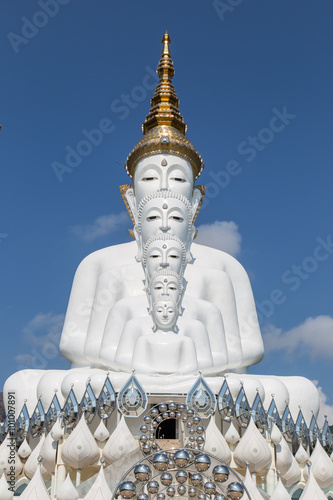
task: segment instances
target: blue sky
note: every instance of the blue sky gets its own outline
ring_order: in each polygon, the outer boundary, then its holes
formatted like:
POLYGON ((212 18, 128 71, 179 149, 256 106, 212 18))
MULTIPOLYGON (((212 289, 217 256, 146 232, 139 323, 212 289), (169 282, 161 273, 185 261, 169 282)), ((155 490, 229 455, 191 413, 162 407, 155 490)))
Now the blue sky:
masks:
POLYGON ((60 357, 56 348, 76 266, 89 252, 128 240, 129 219, 124 210, 118 186, 130 181, 123 168, 124 160, 141 135, 141 124, 149 109, 149 101, 155 84, 153 75, 160 56, 163 32, 168 29, 176 72, 174 81, 190 138, 203 157, 206 165, 199 182, 208 185, 207 202, 197 221, 208 241, 235 254, 250 276, 260 316, 267 352, 263 361, 250 371, 263 374, 300 375, 319 381, 328 404, 333 406, 333 389, 330 376, 333 353, 332 143, 333 33, 332 28, 333 4, 327 0, 220 1, 170 0, 166 3, 151 1, 95 2, 67 0, 43 2, 18 0, 5 6, 1 18, 1 118, 0 149, 1 179, 0 218, 1 294, 0 298, 1 382, 20 367, 67 368, 67 362, 60 357), (80 145, 95 128, 102 130, 88 149, 80 145))

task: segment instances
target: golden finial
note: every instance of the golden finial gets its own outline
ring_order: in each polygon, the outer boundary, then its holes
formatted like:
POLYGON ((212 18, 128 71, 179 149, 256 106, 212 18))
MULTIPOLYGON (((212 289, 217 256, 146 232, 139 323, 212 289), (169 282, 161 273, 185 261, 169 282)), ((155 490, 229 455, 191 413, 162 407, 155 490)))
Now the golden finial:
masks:
POLYGON ((163 45, 162 54, 158 65, 157 72, 159 78, 159 82, 156 87, 154 94, 151 100, 151 108, 142 126, 143 136, 136 144, 128 156, 124 166, 128 174, 133 178, 135 173, 136 166, 142 159, 155 154, 171 154, 179 156, 189 161, 192 167, 194 179, 198 177, 202 171, 204 164, 200 155, 193 145, 185 135, 186 131, 186 125, 182 116, 179 110, 179 101, 172 82, 175 71, 169 48, 170 42, 169 32, 165 32, 162 41, 163 45))
POLYGON ((172 80, 175 72, 173 63, 170 52, 169 45, 171 41, 167 30, 162 39, 163 47, 161 58, 157 69, 157 73, 159 77, 159 82, 156 87, 154 94, 151 100, 151 108, 142 126, 144 135, 151 129, 156 126, 161 125, 173 126, 183 134, 186 132, 186 125, 182 116, 179 110, 179 100, 173 85, 172 80))

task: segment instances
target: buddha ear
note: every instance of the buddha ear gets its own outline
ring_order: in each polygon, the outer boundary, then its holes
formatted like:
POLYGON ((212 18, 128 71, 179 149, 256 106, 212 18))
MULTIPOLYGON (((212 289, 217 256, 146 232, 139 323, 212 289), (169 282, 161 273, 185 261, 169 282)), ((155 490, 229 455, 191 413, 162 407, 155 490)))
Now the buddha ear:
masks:
POLYGON ((142 261, 143 251, 143 247, 141 234, 138 232, 137 227, 135 225, 133 231, 135 239, 137 243, 138 251, 136 257, 137 262, 141 262, 142 261))
POLYGON ((192 199, 192 224, 194 224, 201 208, 204 198, 206 190, 206 186, 204 186, 199 185, 194 187, 192 199))
POLYGON ((126 185, 126 190, 124 189, 125 185, 120 187, 123 188, 123 192, 121 188, 121 191, 122 197, 128 212, 130 216, 134 226, 136 225, 137 221, 137 212, 136 201, 133 188, 129 185, 126 185))

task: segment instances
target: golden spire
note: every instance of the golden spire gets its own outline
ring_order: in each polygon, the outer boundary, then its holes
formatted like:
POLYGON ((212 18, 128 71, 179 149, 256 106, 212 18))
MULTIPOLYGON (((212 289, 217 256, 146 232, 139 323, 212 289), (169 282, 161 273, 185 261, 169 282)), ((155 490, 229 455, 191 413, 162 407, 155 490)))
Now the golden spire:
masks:
POLYGON ((167 30, 162 39, 163 47, 161 58, 157 69, 157 73, 159 77, 159 82, 156 87, 154 94, 151 100, 151 108, 142 126, 144 136, 150 129, 156 126, 161 125, 173 126, 183 134, 186 132, 186 125, 182 116, 179 110, 179 100, 173 85, 172 80, 175 72, 173 63, 170 52, 169 45, 171 42, 167 30))
POLYGON ((191 142, 185 135, 186 129, 186 125, 178 107, 179 101, 173 85, 171 81, 174 75, 174 67, 169 48, 170 38, 167 31, 162 39, 163 47, 161 58, 157 69, 157 73, 159 77, 159 82, 156 87, 154 94, 151 100, 151 108, 142 126, 143 135, 134 147, 128 156, 124 165, 127 172, 132 178, 134 178, 136 165, 143 159, 150 156, 160 154, 168 154, 180 156, 190 162, 193 172, 194 179, 198 177, 204 168, 204 164, 200 154, 196 150, 191 142))

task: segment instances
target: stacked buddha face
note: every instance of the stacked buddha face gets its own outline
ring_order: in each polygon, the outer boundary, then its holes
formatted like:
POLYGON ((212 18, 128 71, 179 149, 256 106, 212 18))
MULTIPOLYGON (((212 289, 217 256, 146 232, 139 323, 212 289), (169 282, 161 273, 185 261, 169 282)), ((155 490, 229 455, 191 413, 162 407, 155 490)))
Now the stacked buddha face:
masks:
POLYGON ((190 248, 195 234, 194 222, 202 199, 202 189, 198 188, 193 189, 194 177, 192 166, 187 160, 178 156, 169 154, 162 155, 158 154, 143 159, 136 166, 134 177, 134 188, 128 186, 122 193, 134 224, 134 234, 138 247, 137 260, 141 262, 145 272, 147 296, 149 303, 149 310, 153 320, 155 330, 176 331, 177 318, 181 310, 181 302, 184 288, 183 283, 186 264, 192 259, 190 248))

